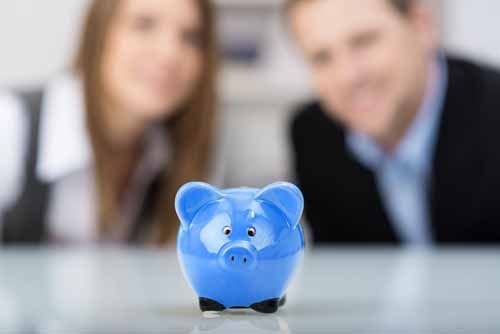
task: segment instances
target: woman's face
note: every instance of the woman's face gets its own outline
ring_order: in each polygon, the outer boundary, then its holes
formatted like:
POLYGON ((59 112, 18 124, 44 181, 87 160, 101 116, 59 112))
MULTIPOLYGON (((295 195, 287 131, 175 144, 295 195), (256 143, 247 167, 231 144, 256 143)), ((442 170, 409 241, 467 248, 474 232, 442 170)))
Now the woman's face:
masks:
POLYGON ((121 0, 118 10, 114 17, 106 40, 101 71, 107 101, 113 106, 130 113, 142 120, 150 121, 168 118, 188 99, 199 82, 202 71, 202 20, 200 11, 195 0, 121 0))

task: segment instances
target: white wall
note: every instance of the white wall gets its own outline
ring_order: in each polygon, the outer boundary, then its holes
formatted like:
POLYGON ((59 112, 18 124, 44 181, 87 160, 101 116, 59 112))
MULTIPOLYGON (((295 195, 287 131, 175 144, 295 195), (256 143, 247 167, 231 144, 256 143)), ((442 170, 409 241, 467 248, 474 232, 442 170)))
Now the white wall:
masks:
MULTIPOLYGON (((43 81, 69 62, 79 33, 81 13, 89 0, 5 0, 0 2, 0 85, 16 85, 43 81)), ((443 17, 444 44, 451 49, 478 58, 484 59, 500 65, 500 2, 496 0, 435 0, 442 1, 443 17)))
POLYGON ((80 17, 88 0, 2 0, 0 6, 0 85, 16 86, 26 84, 34 84, 48 78, 62 67, 69 63, 80 28, 80 17))
POLYGON ((474 58, 484 60, 494 64, 500 67, 500 1, 496 0, 445 0, 443 4, 444 18, 443 27, 444 43, 448 49, 462 53, 474 58))

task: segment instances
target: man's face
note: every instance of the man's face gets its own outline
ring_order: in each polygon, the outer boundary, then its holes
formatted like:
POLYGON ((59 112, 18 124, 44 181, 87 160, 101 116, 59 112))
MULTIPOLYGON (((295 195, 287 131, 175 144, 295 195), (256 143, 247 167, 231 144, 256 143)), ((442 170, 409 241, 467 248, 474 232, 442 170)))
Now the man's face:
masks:
POLYGON ((429 62, 435 50, 434 36, 429 11, 421 4, 415 4, 408 15, 403 15, 393 8, 387 0, 305 0, 292 7, 290 14, 290 23, 300 48, 304 53, 312 71, 313 81, 317 92, 329 114, 349 128, 383 141, 399 135, 411 122, 422 101, 426 86, 429 62))

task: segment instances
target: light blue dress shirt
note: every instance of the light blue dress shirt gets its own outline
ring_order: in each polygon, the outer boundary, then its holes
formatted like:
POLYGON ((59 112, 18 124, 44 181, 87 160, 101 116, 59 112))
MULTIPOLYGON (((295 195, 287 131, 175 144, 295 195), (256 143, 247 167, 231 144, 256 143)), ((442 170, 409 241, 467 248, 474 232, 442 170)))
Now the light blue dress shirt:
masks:
POLYGON ((445 60, 438 57, 431 67, 425 96, 421 107, 413 123, 395 150, 388 154, 372 139, 359 133, 351 132, 347 135, 346 143, 349 150, 359 162, 374 172, 378 189, 381 195, 383 203, 396 232, 402 241, 409 246, 425 247, 432 245, 433 238, 430 226, 429 189, 432 170, 433 157, 447 85, 447 69, 445 60))

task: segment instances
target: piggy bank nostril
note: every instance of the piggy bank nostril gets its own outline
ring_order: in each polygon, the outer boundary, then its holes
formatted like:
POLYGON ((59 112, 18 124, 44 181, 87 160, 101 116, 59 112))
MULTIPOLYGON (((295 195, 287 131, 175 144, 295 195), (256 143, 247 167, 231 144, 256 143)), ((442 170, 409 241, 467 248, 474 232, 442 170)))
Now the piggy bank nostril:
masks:
POLYGON ((237 244, 239 243, 228 243, 220 252, 218 260, 224 269, 231 271, 249 271, 254 269, 257 265, 257 257, 254 250, 251 248, 252 246, 245 243, 237 244))

